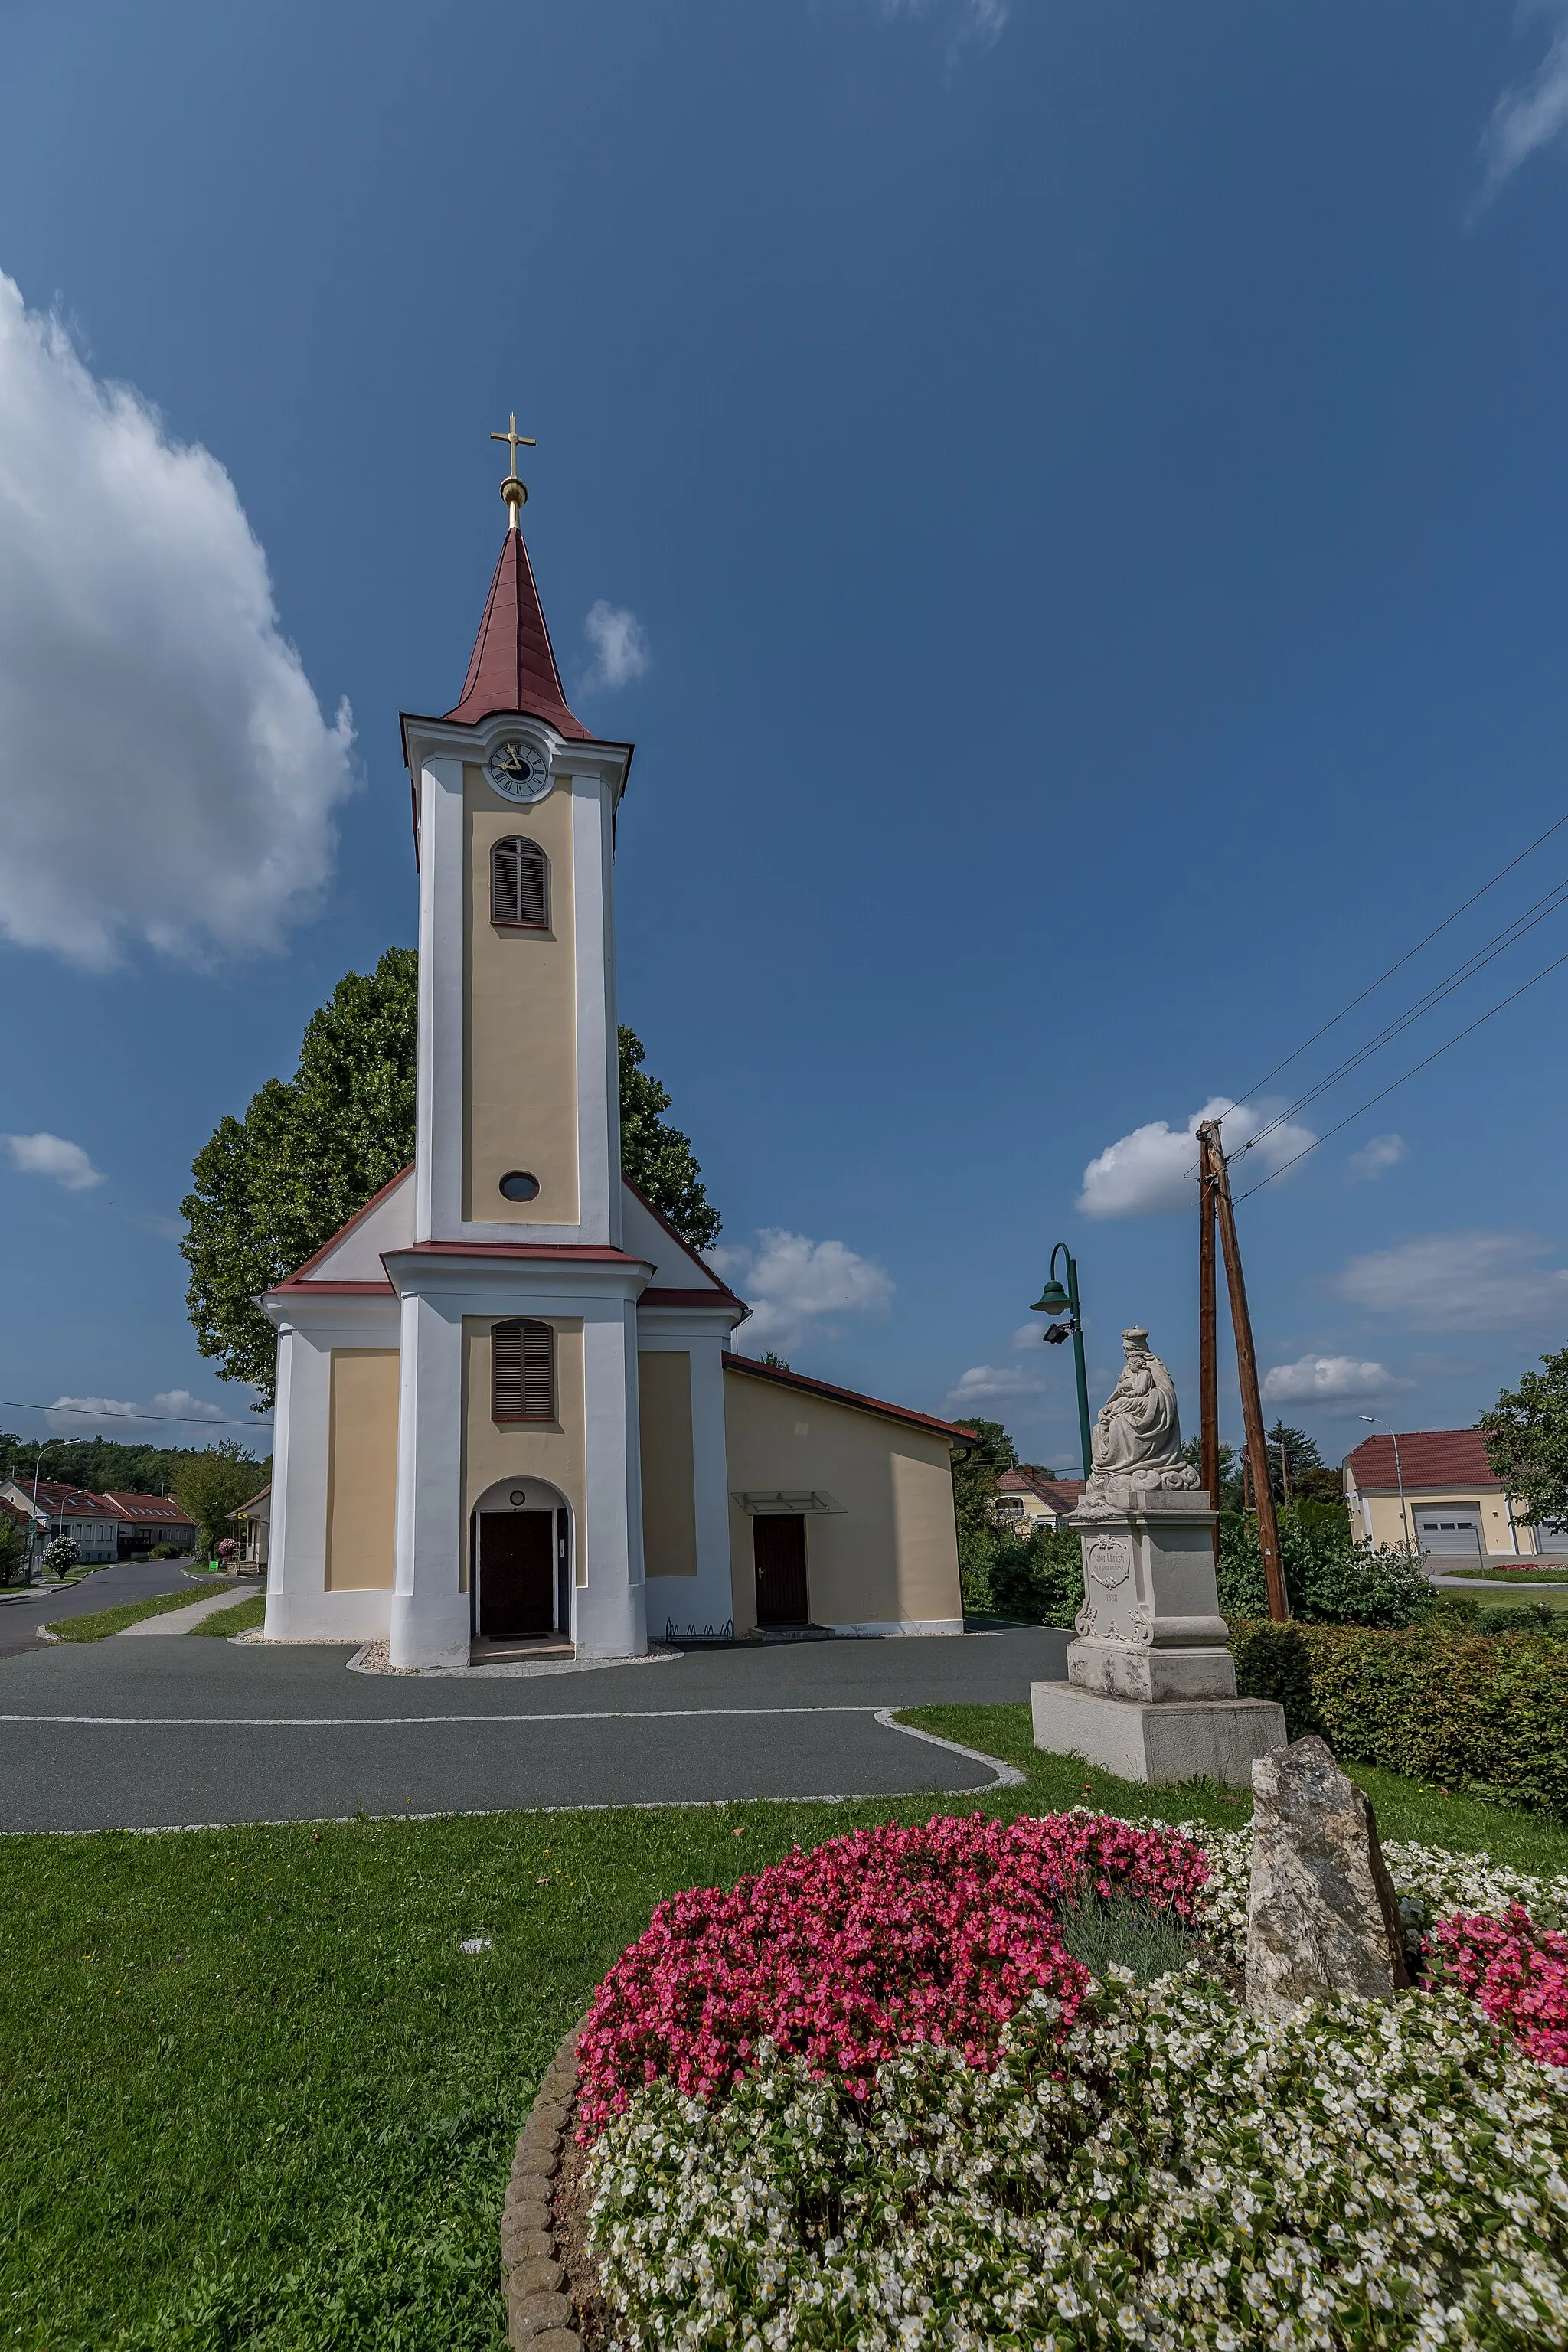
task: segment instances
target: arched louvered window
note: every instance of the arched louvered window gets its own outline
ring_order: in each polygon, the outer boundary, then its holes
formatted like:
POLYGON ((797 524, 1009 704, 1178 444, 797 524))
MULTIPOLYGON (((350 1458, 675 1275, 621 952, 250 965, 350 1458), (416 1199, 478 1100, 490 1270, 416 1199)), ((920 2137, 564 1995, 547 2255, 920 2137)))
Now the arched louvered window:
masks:
POLYGON ((535 842, 515 835, 497 841, 491 849, 491 919, 494 923, 540 929, 549 927, 549 871, 547 856, 535 842))
POLYGON ((552 1422, 556 1419, 553 1329, 550 1324, 531 1319, 510 1319, 493 1324, 491 1333, 492 1418, 498 1422, 552 1422))

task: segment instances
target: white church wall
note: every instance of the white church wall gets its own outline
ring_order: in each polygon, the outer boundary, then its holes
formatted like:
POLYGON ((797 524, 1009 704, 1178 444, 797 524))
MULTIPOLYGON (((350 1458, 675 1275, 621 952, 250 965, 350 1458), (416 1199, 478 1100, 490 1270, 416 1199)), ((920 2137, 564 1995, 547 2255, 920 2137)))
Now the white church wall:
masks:
POLYGON ((675 1578, 649 1574, 647 1580, 647 1622, 650 1639, 658 1640, 672 1627, 678 1633, 711 1625, 715 1632, 732 1618, 723 1351, 728 1338, 728 1319, 699 1310, 641 1308, 638 1314, 638 1359, 667 1349, 685 1355, 689 1360, 691 1465, 695 1573, 675 1578))
POLYGON ((401 1173, 344 1232, 312 1265, 307 1280, 321 1283, 345 1281, 385 1281, 382 1252, 406 1247, 414 1238, 415 1179, 411 1169, 401 1173))
POLYGON ((290 1316, 279 1328, 266 1634, 275 1640, 363 1640, 386 1637, 390 1592, 385 1589, 328 1589, 328 1514, 331 1494, 332 1349, 385 1350, 397 1346, 399 1325, 396 1300, 389 1297, 384 1302, 334 1298, 290 1302, 290 1316))

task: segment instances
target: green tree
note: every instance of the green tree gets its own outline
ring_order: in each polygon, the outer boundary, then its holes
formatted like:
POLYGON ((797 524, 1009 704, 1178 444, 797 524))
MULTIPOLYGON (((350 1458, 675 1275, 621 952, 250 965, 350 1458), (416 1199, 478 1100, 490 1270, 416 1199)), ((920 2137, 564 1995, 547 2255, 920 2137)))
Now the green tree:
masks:
POLYGON ((623 1025, 618 1030, 622 1172, 661 1213, 689 1246, 700 1251, 711 1246, 721 1230, 721 1219, 707 1194, 689 1138, 663 1118, 671 1100, 666 1088, 644 1068, 645 1049, 634 1031, 623 1025))
POLYGON ((963 1425, 973 1431, 981 1442, 977 1448, 954 1457, 952 1472, 960 1564, 989 1565, 991 1538, 996 1531, 994 1508, 997 1476, 1005 1470, 1017 1465, 1016 1447, 1002 1423, 984 1417, 968 1415, 963 1425))
POLYGON ((8 1584, 21 1572, 27 1552, 27 1538, 26 1528, 5 1507, 0 1507, 0 1583, 8 1584))
POLYGON ((237 1442, 227 1441, 182 1457, 174 1488, 175 1497, 198 1529, 198 1556, 211 1559, 220 1542, 234 1532, 227 1524, 228 1515, 257 1492, 265 1476, 264 1468, 237 1442))
POLYGON ((1278 1501, 1285 1499, 1282 1461, 1288 1458, 1292 1496, 1297 1490, 1299 1478, 1310 1471, 1323 1468, 1321 1454, 1316 1442, 1304 1431, 1283 1423, 1278 1417, 1274 1428, 1266 1433, 1266 1447, 1272 1489, 1278 1501))
POLYGON ((100 1437, 50 1440, 41 1447, 13 1433, 0 1433, 0 1479, 12 1478, 30 1488, 37 1461, 39 1478, 97 1492, 121 1490, 154 1495, 168 1493, 177 1465, 186 1449, 126 1444, 100 1437))
POLYGON ((1525 1371, 1516 1389, 1501 1391, 1495 1406, 1479 1419, 1489 1467, 1505 1483, 1510 1495, 1522 1500, 1529 1520, 1539 1528, 1554 1531, 1568 1527, 1568 1349, 1541 1357, 1543 1371, 1525 1371))
MULTIPOLYGON (((1239 1456, 1234 1448, 1222 1441, 1218 1448, 1220 1495, 1214 1499, 1215 1507, 1222 1511, 1240 1511, 1243 1506, 1243 1481, 1239 1456)), ((1201 1480, 1203 1473, 1202 1439, 1199 1434, 1188 1440, 1182 1448, 1183 1456, 1201 1480)))
MULTIPOLYGON (((186 1299, 201 1353, 216 1360, 221 1378, 252 1382, 266 1405, 273 1399, 276 1334, 253 1300, 310 1258, 410 1160, 414 1151, 417 989, 416 951, 389 949, 371 974, 348 973, 307 1025, 294 1076, 268 1080, 253 1097, 242 1119, 226 1116, 193 1163, 194 1188, 181 1206, 188 1229, 182 1248, 191 1272, 186 1299)), ((688 1139, 663 1119, 669 1095, 643 1067, 644 1048, 633 1032, 619 1031, 623 1161, 626 1174, 693 1247, 707 1247, 721 1229, 688 1139)))
MULTIPOLYGON (((1440 1601, 1415 1559, 1398 1547, 1367 1547, 1353 1540, 1342 1511, 1309 1502, 1279 1511, 1278 1530, 1291 1614, 1304 1621, 1398 1628, 1432 1616, 1440 1601)), ((1256 1517, 1227 1512, 1221 1517, 1218 1586, 1221 1609, 1227 1617, 1260 1620, 1268 1615, 1267 1592, 1256 1517)))

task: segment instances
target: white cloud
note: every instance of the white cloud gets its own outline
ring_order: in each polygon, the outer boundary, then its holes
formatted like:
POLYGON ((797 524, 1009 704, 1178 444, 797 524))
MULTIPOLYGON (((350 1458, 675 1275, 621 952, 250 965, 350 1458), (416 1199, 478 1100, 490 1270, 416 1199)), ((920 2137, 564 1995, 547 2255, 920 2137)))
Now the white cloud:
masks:
POLYGON ((1031 1397, 1043 1393, 1043 1381, 1020 1370, 981 1365, 966 1369, 947 1398, 947 1403, 958 1412, 989 1401, 1031 1397))
POLYGON ((1546 0, 1546 5, 1530 13, 1552 15, 1560 20, 1536 72, 1526 81, 1507 89, 1498 100, 1481 142, 1488 194, 1499 188, 1534 151, 1551 142, 1568 122, 1568 6, 1563 0, 1546 0))
MULTIPOLYGON (((1256 1106, 1235 1105, 1226 1097, 1215 1097, 1176 1129, 1162 1118, 1139 1128, 1111 1144, 1085 1168, 1077 1207, 1086 1215, 1100 1218, 1188 1211, 1196 1202, 1195 1176, 1198 1127, 1209 1119, 1222 1119, 1225 1148, 1233 1157, 1275 1117, 1278 1107, 1264 1099, 1256 1106)), ((1273 1128, 1257 1146, 1248 1161, 1249 1177, 1267 1175, 1308 1148, 1316 1139, 1312 1129, 1287 1121, 1273 1128)))
POLYGON ((633 611, 614 607, 601 598, 591 606, 584 622, 584 632, 595 657, 582 681, 582 691, 616 690, 645 676, 652 662, 645 631, 633 611))
MULTIPOLYGON (((957 30, 953 41, 954 50, 971 40, 987 47, 994 45, 1005 28, 1011 12, 1011 0, 956 0, 957 30)), ((889 19, 903 15, 915 19, 934 14, 940 0, 880 0, 881 15, 889 19)))
POLYGON ((1347 1166, 1352 1176, 1364 1181, 1375 1181, 1380 1175, 1408 1158, 1408 1148, 1402 1137, 1395 1133, 1372 1137, 1364 1147, 1349 1156, 1347 1166))
POLYGON ((353 786, 347 704, 327 727, 295 650, 279 633, 265 560, 226 471, 203 446, 173 442, 156 411, 132 387, 99 382, 83 363, 59 318, 27 312, 16 284, 0 274, 0 935, 93 971, 110 968, 138 941, 185 961, 279 948, 288 927, 313 911, 331 869, 334 807, 353 786))
POLYGON ((762 1346, 787 1349, 800 1346, 809 1328, 836 1337, 836 1326, 821 1319, 841 1312, 885 1314, 896 1286, 884 1270, 836 1240, 816 1242, 782 1229, 762 1229, 757 1251, 725 1246, 708 1253, 710 1264, 728 1279, 735 1279, 753 1310, 742 1330, 748 1350, 762 1346))
POLYGON ((1552 1245, 1529 1234, 1480 1230, 1428 1235, 1386 1250, 1351 1258, 1331 1285, 1342 1297, 1370 1314, 1397 1318, 1409 1327, 1434 1331, 1484 1331, 1545 1327, 1568 1318, 1568 1268, 1542 1266, 1539 1262, 1552 1245))
POLYGON ((95 1169, 87 1151, 78 1144, 43 1130, 30 1135, 6 1134, 0 1136, 14 1166, 21 1172, 48 1177, 67 1190, 74 1192, 89 1189, 105 1181, 102 1173, 95 1169))
POLYGON ((1413 1384, 1394 1377, 1381 1362, 1342 1356, 1308 1356, 1292 1362, 1269 1369, 1262 1383, 1262 1400, 1267 1403, 1309 1403, 1321 1405, 1385 1396, 1413 1384))
POLYGON ((1012 1334, 1011 1344, 1014 1349, 1018 1351, 1041 1343, 1048 1319, 1044 1315, 1026 1325, 1017 1327, 1012 1334))
MULTIPOLYGON (((222 1406, 196 1399, 185 1389, 156 1393, 149 1408, 134 1402, 99 1397, 61 1395, 46 1412, 49 1425, 57 1433, 81 1436, 93 1433, 93 1424, 113 1421, 138 1424, 150 1434, 154 1426, 184 1423, 188 1430, 202 1422, 225 1422, 230 1418, 222 1406)), ((195 1442, 188 1435, 170 1433, 157 1442, 175 1445, 195 1442)))

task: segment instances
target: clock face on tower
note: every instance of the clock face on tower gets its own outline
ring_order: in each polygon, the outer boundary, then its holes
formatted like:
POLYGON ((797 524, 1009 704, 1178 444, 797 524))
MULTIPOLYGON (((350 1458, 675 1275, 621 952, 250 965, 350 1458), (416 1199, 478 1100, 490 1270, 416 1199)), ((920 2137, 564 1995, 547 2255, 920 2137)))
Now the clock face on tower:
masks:
POLYGON ((530 801, 540 798, 549 784, 549 769, 543 755, 534 747, 519 739, 507 739, 498 745, 489 759, 486 773, 494 790, 510 801, 530 801))

